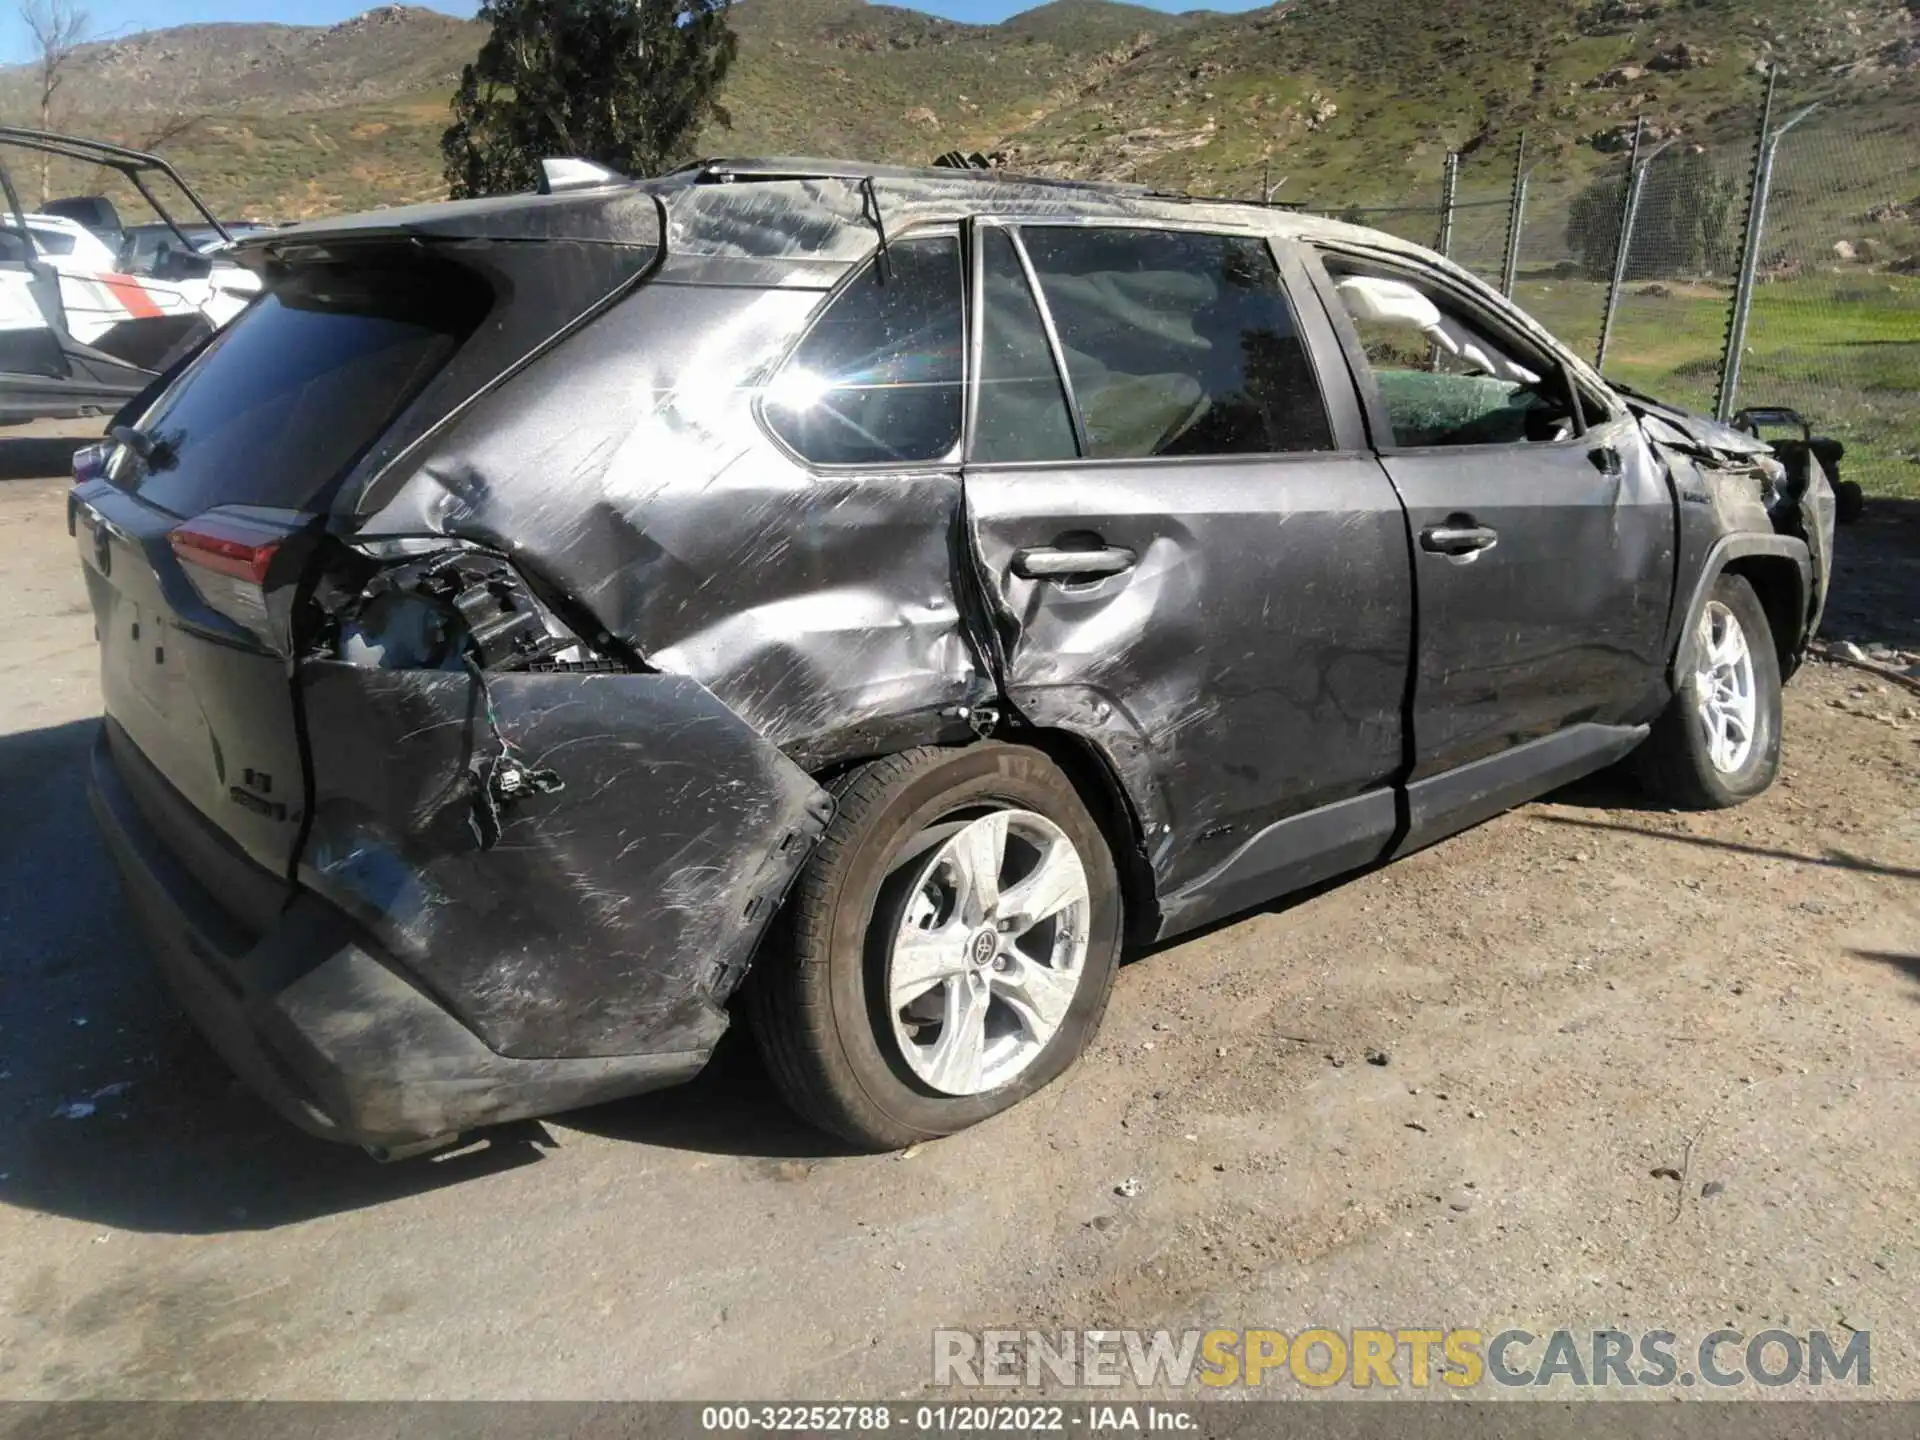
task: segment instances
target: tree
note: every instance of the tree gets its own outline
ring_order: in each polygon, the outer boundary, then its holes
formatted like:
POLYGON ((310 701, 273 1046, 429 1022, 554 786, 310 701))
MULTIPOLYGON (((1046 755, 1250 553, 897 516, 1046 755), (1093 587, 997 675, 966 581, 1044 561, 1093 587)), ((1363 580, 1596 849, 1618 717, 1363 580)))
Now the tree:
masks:
MULTIPOLYGON (((1740 197, 1739 183, 1720 174, 1704 151, 1676 151, 1655 161, 1645 180, 1630 249, 1626 279, 1689 278, 1727 269, 1734 263, 1736 239, 1732 222, 1740 197)), ((1567 240, 1584 275, 1604 280, 1612 275, 1625 194, 1625 182, 1615 175, 1598 179, 1577 196, 1569 210, 1567 240)))
MULTIPOLYGON (((52 130, 56 97, 70 69, 77 50, 88 41, 91 33, 91 15, 71 0, 22 0, 18 10, 32 37, 37 56, 32 69, 38 86, 38 121, 40 130, 52 130)), ((51 159, 43 154, 40 161, 40 203, 44 205, 51 197, 51 159)))
POLYGON ((151 152, 192 133, 206 117, 201 114, 174 109, 162 112, 161 116, 132 141, 134 148, 151 152))
POLYGON ((629 175, 653 175, 692 158, 692 145, 709 120, 731 123, 717 96, 738 48, 727 13, 733 0, 483 0, 477 16, 493 28, 477 59, 464 68, 442 145, 446 181, 456 198, 529 190, 538 185, 541 159, 562 156, 588 159, 629 175))

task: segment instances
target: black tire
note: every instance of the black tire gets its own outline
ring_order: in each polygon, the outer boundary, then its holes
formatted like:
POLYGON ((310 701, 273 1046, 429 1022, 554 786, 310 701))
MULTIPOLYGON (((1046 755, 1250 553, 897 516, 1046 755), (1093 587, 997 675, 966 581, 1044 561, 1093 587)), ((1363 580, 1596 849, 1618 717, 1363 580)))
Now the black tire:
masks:
POLYGON ((804 868, 783 915, 784 944, 774 944, 743 990, 744 1009, 768 1070, 784 1099, 802 1118, 864 1150, 890 1150, 964 1130, 1019 1102, 1066 1072, 1089 1044, 1106 1008, 1121 947, 1123 908, 1116 868, 1106 839, 1067 777, 1043 753, 1009 744, 987 743, 964 749, 921 749, 863 765, 836 783, 837 814, 804 868), (1088 946, 1078 988, 1056 1033, 1025 1070, 999 1089, 964 1097, 941 1094, 919 1081, 894 1038, 885 1003, 888 924, 875 925, 877 911, 897 900, 882 893, 917 838, 937 823, 997 809, 1025 810, 1043 817, 1065 833, 1079 856, 1088 885, 1088 946))
MULTIPOLYGON (((1742 765, 1723 771, 1711 755, 1707 727, 1700 715, 1703 679, 1698 665, 1686 664, 1674 697, 1634 759, 1643 787, 1655 798, 1684 809, 1706 810, 1734 808, 1766 792, 1778 777, 1781 760, 1783 706, 1781 668, 1769 619, 1749 581, 1738 575, 1721 574, 1709 593, 1707 607, 1721 606, 1739 625, 1751 656, 1756 707, 1753 743, 1742 765)), ((1700 641, 1690 634, 1689 653, 1697 652, 1700 641)))

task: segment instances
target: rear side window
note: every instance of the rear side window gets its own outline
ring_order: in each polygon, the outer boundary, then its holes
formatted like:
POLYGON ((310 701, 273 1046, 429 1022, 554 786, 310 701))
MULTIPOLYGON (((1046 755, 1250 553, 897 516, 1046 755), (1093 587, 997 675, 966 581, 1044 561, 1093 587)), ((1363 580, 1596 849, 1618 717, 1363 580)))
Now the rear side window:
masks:
POLYGON ((1106 459, 1324 451, 1334 448, 1328 413, 1275 261, 1258 238, 1126 229, 1023 228, 1021 233, 1057 330, 1092 458, 1106 459))
POLYGON ((1040 462, 1075 458, 1078 452, 1071 414, 1036 301, 1008 232, 987 226, 980 231, 985 295, 978 400, 972 459, 981 463, 1040 462))
POLYGON ((947 236, 896 241, 834 298, 767 389, 764 410, 768 424, 782 440, 809 463, 824 466, 928 463, 949 457, 960 441, 964 390, 962 282, 958 238, 947 236))
POLYGON ((312 268, 279 281, 210 345, 141 419, 138 426, 161 450, 138 478, 140 497, 178 515, 194 515, 219 504, 324 509, 340 482, 420 390, 440 371, 487 312, 491 293, 475 276, 455 266, 431 263, 370 269, 312 268))

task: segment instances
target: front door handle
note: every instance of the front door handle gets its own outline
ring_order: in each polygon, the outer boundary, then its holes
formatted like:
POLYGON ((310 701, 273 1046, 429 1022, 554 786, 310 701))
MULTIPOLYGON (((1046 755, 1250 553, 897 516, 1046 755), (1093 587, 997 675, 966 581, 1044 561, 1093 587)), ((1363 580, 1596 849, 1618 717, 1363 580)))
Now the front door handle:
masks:
POLYGON ((1421 536, 1422 548, 1428 552, 1454 558, 1472 557, 1496 547, 1499 540, 1498 532, 1488 527, 1451 524, 1427 528, 1421 536))
POLYGON ((1597 448, 1589 452, 1589 460, 1603 475, 1618 476, 1624 472, 1624 461, 1618 449, 1610 445, 1597 448))
POLYGON ((1138 561, 1134 551, 1116 546, 1083 550, 1051 548, 1022 550, 1014 556, 1012 569, 1019 577, 1031 580, 1082 580, 1111 577, 1132 569, 1138 561))

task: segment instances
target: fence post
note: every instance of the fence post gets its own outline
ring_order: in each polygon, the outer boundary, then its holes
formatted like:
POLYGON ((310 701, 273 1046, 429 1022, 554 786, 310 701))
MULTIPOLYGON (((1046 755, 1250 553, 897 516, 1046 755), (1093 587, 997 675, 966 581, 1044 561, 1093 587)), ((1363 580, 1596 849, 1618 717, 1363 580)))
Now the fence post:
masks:
POLYGON ((1503 273, 1503 293, 1511 299, 1516 288, 1520 245, 1527 199, 1529 174, 1526 168, 1527 150, 1527 132, 1521 131, 1516 157, 1510 216, 1510 224, 1503 273))
POLYGON ((1762 113, 1749 196, 1747 221, 1736 288, 1729 317, 1715 416, 1724 422, 1730 419, 1738 392, 1739 377, 1757 274, 1770 183, 1772 118, 1780 73, 1778 64, 1771 67, 1762 113))
POLYGON ((1763 234, 1771 167, 1771 125, 1781 67, 1772 65, 1762 112, 1749 198, 1749 207, 1735 294, 1732 302, 1715 414, 1723 423, 1731 418, 1738 391, 1741 363, 1749 322, 1763 234))
POLYGON ((1716 405, 1716 418, 1725 423, 1731 419, 1737 402, 1770 197, 1773 174, 1782 140, 1795 128, 1820 108, 1818 104, 1808 105, 1776 130, 1770 129, 1779 71, 1777 66, 1770 75, 1752 191, 1752 199, 1738 285, 1736 289, 1723 366, 1721 390, 1716 405))
POLYGON ((1609 287, 1606 297, 1595 368, 1603 373, 1610 344, 1619 301, 1627 276, 1631 246, 1645 175, 1641 160, 1647 121, 1642 114, 1636 123, 1609 287))
POLYGON ((1459 152, 1449 152, 1446 159, 1443 187, 1441 228, 1437 249, 1442 256, 1451 259, 1452 255, 1460 161, 1459 152))

